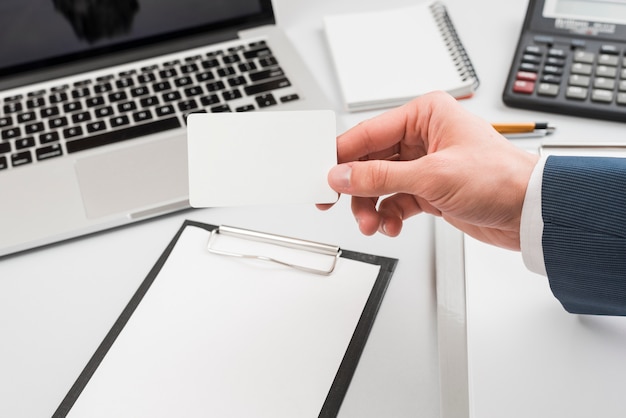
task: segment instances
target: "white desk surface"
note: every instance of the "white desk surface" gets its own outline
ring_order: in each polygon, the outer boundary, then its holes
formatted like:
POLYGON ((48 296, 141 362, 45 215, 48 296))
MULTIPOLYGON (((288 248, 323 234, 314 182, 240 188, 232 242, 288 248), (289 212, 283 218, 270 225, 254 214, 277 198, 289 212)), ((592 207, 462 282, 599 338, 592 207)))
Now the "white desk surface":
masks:
POLYGON ((626 399, 623 394, 626 386, 626 317, 575 315, 567 313, 553 296, 546 278, 526 270, 520 253, 503 250, 466 237, 464 241, 465 255, 465 278, 467 285, 467 330, 469 369, 470 418, 494 418, 504 416, 508 418, 553 417, 584 418, 588 417, 621 418, 626 416, 626 399))
MULTIPOLYGON (((433 222, 427 215, 407 221, 403 235, 397 238, 360 236, 350 212, 347 198, 329 212, 321 212, 313 207, 292 207, 191 210, 0 260, 0 417, 46 417, 52 414, 100 342, 177 229, 185 218, 216 224, 228 224, 338 244, 345 248, 399 258, 400 262, 387 293, 359 366, 342 408, 341 417, 439 417, 437 340, 435 319, 433 222)), ((526 8, 526 0, 445 0, 452 18, 482 81, 476 96, 462 103, 470 110, 492 121, 547 120, 559 126, 554 139, 621 139, 623 124, 580 119, 505 108, 500 97, 526 8)), ((378 112, 348 114, 342 111, 336 82, 322 32, 322 17, 329 13, 377 9, 412 4, 413 0, 322 0, 312 1, 275 0, 278 18, 334 104, 344 129, 378 112)), ((538 143, 527 140, 519 146, 533 148, 538 143)))

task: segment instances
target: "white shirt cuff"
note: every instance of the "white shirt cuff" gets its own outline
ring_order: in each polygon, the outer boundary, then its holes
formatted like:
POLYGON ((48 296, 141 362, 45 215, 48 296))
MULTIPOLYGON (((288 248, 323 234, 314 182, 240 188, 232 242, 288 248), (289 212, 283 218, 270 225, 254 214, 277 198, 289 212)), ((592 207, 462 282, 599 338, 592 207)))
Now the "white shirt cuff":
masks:
POLYGON ((544 259, 542 243, 543 223, 541 204, 542 188, 542 180, 546 157, 541 157, 537 163, 531 175, 525 197, 522 210, 520 228, 520 243, 523 260, 527 268, 531 271, 542 275, 547 276, 544 259))

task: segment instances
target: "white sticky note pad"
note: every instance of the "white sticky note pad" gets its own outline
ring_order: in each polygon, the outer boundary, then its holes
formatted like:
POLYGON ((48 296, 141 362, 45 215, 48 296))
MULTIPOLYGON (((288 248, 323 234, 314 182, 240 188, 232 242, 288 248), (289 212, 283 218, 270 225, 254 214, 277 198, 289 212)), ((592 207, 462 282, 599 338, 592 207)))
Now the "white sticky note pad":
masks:
POLYGON ((192 207, 217 207, 274 204, 300 204, 333 203, 338 199, 338 194, 328 186, 327 176, 330 169, 337 163, 336 146, 336 124, 334 112, 329 110, 310 110, 306 111, 266 111, 235 113, 198 113, 188 115, 188 154, 190 203, 192 207))

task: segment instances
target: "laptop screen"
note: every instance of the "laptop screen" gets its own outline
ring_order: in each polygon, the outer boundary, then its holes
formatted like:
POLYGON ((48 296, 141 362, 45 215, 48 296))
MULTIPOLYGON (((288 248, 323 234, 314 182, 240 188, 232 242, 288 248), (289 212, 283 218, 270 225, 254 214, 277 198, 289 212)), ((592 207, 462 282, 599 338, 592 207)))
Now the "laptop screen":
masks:
POLYGON ((241 25, 261 19, 273 18, 270 0, 1 0, 0 9, 0 76, 38 68, 50 64, 61 64, 77 59, 90 57, 152 43, 207 31, 223 29, 235 25, 241 25))

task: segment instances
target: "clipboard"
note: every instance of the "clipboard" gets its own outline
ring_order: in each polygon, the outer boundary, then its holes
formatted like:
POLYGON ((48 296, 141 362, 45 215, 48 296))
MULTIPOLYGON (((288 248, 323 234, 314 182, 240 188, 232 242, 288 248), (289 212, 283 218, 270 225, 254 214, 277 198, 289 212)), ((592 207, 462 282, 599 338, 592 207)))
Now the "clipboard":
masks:
POLYGON ((186 220, 163 252, 54 413, 53 417, 144 416, 227 416, 300 416, 337 417, 398 260, 339 248, 335 246, 265 233, 186 220), (217 315, 212 310, 229 296, 241 305, 241 310, 226 303, 229 315, 221 320, 213 320, 217 315), (246 243, 242 252, 221 248, 223 236, 246 243), (279 248, 279 255, 253 252, 256 244, 279 248), (292 251, 299 254, 296 261, 281 259, 284 254, 292 251), (306 263, 325 258, 325 266, 312 268, 306 263), (287 333, 279 324, 291 321, 287 333), (249 348, 237 338, 241 336, 250 343, 249 348), (225 289, 223 298, 215 289, 225 289), (201 284, 196 288, 185 281, 201 284), (252 270, 259 277, 248 277, 252 270), (193 320, 201 324, 193 329, 193 320), (233 298, 232 287, 239 293, 233 298), (290 308, 280 310, 284 303, 290 308), (219 276, 214 270, 220 265, 219 276))

